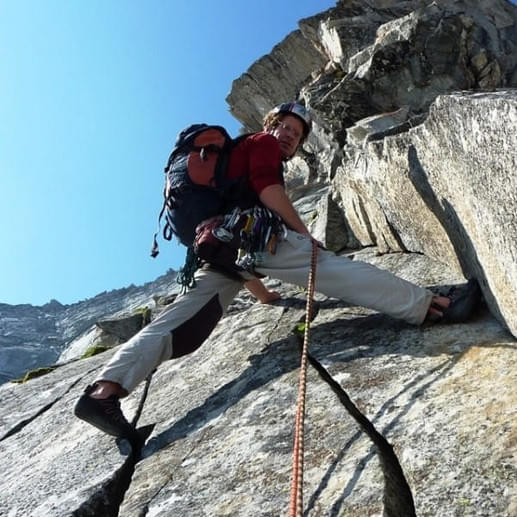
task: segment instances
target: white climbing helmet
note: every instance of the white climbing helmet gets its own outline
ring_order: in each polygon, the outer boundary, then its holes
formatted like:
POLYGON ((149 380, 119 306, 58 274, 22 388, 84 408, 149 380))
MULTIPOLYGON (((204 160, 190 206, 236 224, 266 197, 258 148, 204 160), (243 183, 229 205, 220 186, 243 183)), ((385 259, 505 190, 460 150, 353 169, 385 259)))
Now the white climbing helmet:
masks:
POLYGON ((283 103, 277 106, 271 110, 272 114, 280 113, 284 113, 293 115, 299 118, 302 122, 304 126, 305 130, 305 137, 310 133, 312 125, 312 119, 308 110, 304 106, 300 104, 295 102, 289 103, 283 103))

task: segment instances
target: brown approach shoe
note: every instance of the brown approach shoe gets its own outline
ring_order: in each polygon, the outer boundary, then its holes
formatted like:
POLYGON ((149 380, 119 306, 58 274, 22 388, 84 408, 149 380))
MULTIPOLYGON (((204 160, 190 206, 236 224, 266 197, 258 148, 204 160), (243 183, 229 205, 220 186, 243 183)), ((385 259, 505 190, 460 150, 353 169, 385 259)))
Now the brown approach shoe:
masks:
POLYGON ((467 321, 471 316, 477 307, 482 297, 480 287, 478 281, 472 277, 468 282, 465 288, 461 289, 457 298, 451 300, 449 307, 445 308, 434 305, 432 305, 443 313, 443 317, 438 319, 439 322, 450 323, 459 323, 467 321))
POLYGON ((138 445, 140 440, 134 427, 126 419, 121 410, 119 398, 114 394, 105 399, 95 399, 89 395, 95 390, 96 384, 87 387, 84 393, 79 399, 75 406, 74 411, 75 416, 96 427, 107 434, 120 438, 127 439, 133 445, 138 445))

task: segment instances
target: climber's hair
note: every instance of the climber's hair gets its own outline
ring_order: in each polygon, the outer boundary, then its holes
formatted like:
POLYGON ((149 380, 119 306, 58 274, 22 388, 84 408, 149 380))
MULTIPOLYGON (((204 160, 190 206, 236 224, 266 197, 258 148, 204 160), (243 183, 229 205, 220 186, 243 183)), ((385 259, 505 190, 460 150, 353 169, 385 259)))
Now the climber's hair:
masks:
MULTIPOLYGON (((274 113, 270 110, 265 116, 263 120, 263 127, 266 132, 270 132, 274 130, 278 126, 285 116, 290 113, 277 112, 279 113, 274 113)), ((303 124, 303 135, 300 141, 300 146, 304 142, 307 137, 309 132, 305 124, 303 124)))

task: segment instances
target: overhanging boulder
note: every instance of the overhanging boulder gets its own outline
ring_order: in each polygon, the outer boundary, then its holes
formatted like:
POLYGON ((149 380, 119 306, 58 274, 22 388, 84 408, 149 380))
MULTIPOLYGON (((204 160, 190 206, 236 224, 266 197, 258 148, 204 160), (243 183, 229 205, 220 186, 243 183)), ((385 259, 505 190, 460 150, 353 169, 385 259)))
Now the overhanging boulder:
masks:
POLYGON ((513 130, 517 123, 517 89, 482 93, 458 93, 439 97, 432 107, 428 118, 423 124, 405 133, 369 143, 350 152, 349 159, 338 172, 334 180, 334 188, 339 192, 345 217, 363 246, 377 241, 388 249, 424 253, 455 268, 466 276, 478 278, 491 310, 517 336, 517 298, 515 290, 517 283, 517 196, 516 158, 517 136, 513 130), (386 235, 393 235, 393 240, 386 241, 386 235), (366 236, 363 228, 369 228, 366 236))

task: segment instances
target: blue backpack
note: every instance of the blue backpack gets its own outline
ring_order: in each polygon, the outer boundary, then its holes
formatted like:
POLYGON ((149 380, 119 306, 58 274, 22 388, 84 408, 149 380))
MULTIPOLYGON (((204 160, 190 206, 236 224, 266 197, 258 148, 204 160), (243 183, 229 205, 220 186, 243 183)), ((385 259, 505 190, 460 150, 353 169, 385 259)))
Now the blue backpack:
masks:
POLYGON ((163 205, 159 215, 157 231, 154 235, 151 256, 156 257, 159 253, 157 239, 163 215, 165 214, 165 225, 163 229, 163 237, 170 241, 174 234, 181 243, 188 247, 192 246, 199 223, 214 216, 226 213, 236 206, 252 205, 255 199, 248 185, 248 179, 244 177, 233 179, 227 178, 227 170, 231 151, 247 134, 232 139, 224 128, 216 125, 194 124, 180 131, 164 171, 166 176, 163 205))

